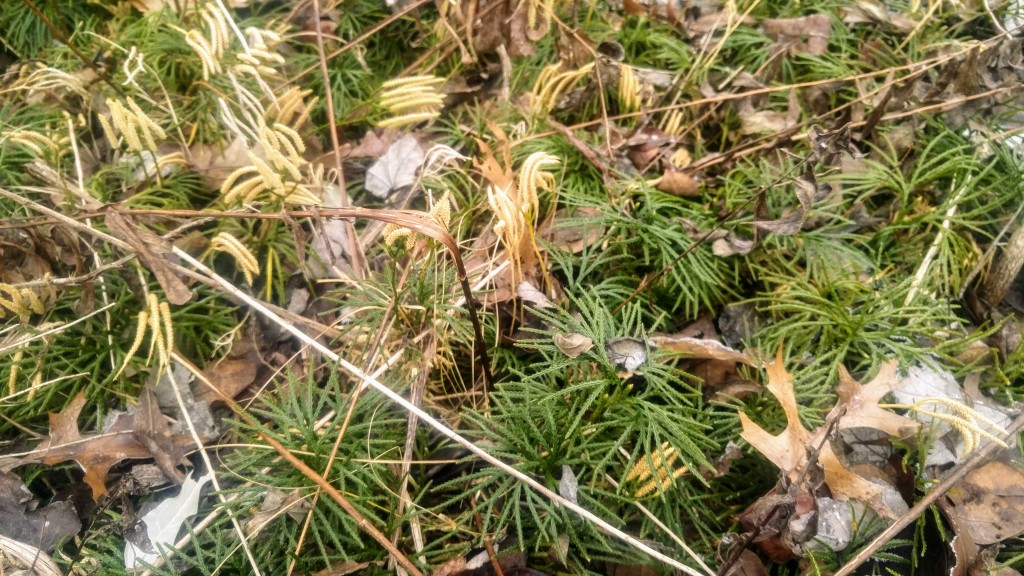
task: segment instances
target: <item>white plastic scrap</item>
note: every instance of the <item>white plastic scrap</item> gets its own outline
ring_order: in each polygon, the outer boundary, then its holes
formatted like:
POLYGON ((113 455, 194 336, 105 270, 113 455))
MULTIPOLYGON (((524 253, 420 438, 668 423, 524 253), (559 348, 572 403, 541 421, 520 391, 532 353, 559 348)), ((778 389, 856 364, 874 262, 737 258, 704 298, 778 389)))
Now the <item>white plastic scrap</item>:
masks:
POLYGON ((213 477, 208 473, 194 481, 190 472, 177 495, 163 500, 153 509, 140 518, 146 523, 148 536, 156 552, 148 553, 138 548, 132 542, 126 542, 124 557, 126 570, 142 569, 145 564, 153 564, 160 558, 159 549, 173 546, 184 522, 197 513, 201 489, 213 477))

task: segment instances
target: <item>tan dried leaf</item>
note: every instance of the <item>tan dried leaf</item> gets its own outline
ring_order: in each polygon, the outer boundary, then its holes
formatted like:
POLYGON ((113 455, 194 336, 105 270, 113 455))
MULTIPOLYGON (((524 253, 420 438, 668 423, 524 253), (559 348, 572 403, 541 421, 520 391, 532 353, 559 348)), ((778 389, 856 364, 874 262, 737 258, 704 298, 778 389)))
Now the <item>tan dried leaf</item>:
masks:
POLYGON ((593 343, 592 339, 576 332, 567 336, 555 333, 554 340, 556 347, 570 358, 574 359, 587 352, 593 347, 593 343))

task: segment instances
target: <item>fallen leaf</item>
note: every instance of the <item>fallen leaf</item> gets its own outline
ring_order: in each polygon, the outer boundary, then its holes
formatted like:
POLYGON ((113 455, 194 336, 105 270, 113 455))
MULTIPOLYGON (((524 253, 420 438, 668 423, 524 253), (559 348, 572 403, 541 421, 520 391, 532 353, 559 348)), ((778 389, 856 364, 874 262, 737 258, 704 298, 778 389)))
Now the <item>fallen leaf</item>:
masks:
POLYGON ((739 413, 742 430, 741 437, 779 468, 792 480, 796 480, 800 473, 802 464, 806 462, 808 442, 811 433, 800 423, 791 374, 783 366, 781 346, 775 360, 765 366, 768 377, 767 389, 778 400, 784 411, 787 419, 787 427, 778 435, 772 435, 756 424, 743 412, 739 413))
POLYGON ((812 207, 814 201, 820 194, 812 171, 808 170, 803 177, 796 179, 794 189, 798 202, 798 206, 791 209, 775 220, 764 219, 767 215, 767 207, 764 203, 763 196, 758 198, 758 219, 750 223, 756 228, 779 235, 793 235, 800 231, 812 207))
POLYGON ((748 549, 744 549, 737 560, 733 562, 724 576, 768 576, 769 574, 763 563, 756 553, 748 549))
MULTIPOLYGON (((334 277, 337 273, 333 271, 332 266, 336 266, 344 269, 349 267, 348 260, 345 256, 349 249, 349 240, 347 224, 343 219, 338 218, 322 219, 316 228, 319 233, 315 234, 305 258, 308 273, 316 279, 334 277)), ((323 204, 325 208, 342 208, 341 188, 336 185, 328 185, 323 187, 323 204)))
POLYGON ((184 304, 192 298, 193 293, 179 277, 170 262, 177 259, 171 253, 172 249, 170 243, 161 237, 133 223, 115 209, 110 209, 105 214, 105 221, 113 234, 128 244, 137 255, 140 261, 151 271, 163 290, 168 301, 176 305, 184 304))
POLYGON ((593 342, 590 338, 578 333, 574 333, 567 336, 555 333, 554 342, 557 348, 569 357, 574 359, 590 350, 593 346, 593 342))
POLYGON ((598 222, 601 212, 597 208, 583 206, 571 212, 563 208, 557 211, 552 218, 545 221, 538 229, 538 235, 561 250, 575 254, 592 245, 601 238, 602 228, 598 222))
POLYGON ((7 472, 0 472, 0 535, 21 542, 31 543, 41 550, 48 553, 53 551, 57 545, 78 533, 81 527, 78 515, 72 503, 68 501, 54 502, 42 508, 37 508, 35 498, 17 475, 7 472))
MULTIPOLYGON (((259 366, 258 359, 248 356, 237 358, 228 358, 208 367, 203 373, 211 384, 225 396, 233 399, 255 381, 259 366)), ((223 403, 221 396, 207 386, 201 386, 195 394, 196 400, 205 402, 211 405, 223 403)))
POLYGON ((671 169, 666 171, 662 176, 647 183, 663 192, 679 197, 690 198, 700 197, 700 184, 695 178, 688 174, 671 169))
POLYGON ((812 55, 820 55, 827 52, 831 28, 831 17, 826 14, 816 14, 808 16, 784 19, 770 19, 762 22, 762 30, 779 45, 792 54, 801 53, 812 55))
MULTIPOLYGON (((140 518, 146 524, 149 540, 158 551, 173 546, 184 522, 198 512, 198 505, 202 487, 211 480, 212 475, 208 473, 197 480, 193 479, 191 474, 185 479, 177 495, 163 500, 153 509, 140 518)), ((135 547, 131 542, 126 542, 124 557, 125 567, 129 570, 153 563, 162 557, 158 552, 148 553, 135 547)))
POLYGON ((662 349, 682 354, 689 358, 704 360, 721 360, 741 363, 750 366, 757 366, 758 362, 747 353, 738 351, 712 339, 689 337, 673 335, 653 335, 649 340, 652 345, 662 349))
POLYGON ((538 308, 552 308, 552 303, 545 293, 534 286, 531 282, 525 280, 517 287, 517 296, 525 303, 530 304, 538 308))
POLYGON ((245 526, 246 535, 251 537, 263 530, 270 522, 279 517, 286 514, 297 522, 302 522, 310 509, 310 503, 306 498, 301 490, 297 488, 288 493, 283 492, 280 490, 271 488, 267 492, 263 502, 258 510, 245 526))
POLYGON ((408 134, 389 146, 387 150, 369 169, 366 174, 365 189, 378 198, 387 198, 392 191, 411 185, 415 182, 417 171, 425 158, 425 151, 416 138, 412 134, 408 134))
MULTIPOLYGON (((940 398, 963 404, 966 399, 963 391, 950 371, 925 365, 911 367, 892 384, 892 393, 897 403, 908 405, 931 398, 940 398)), ((926 457, 926 467, 944 466, 957 463, 962 459, 964 443, 961 437, 952 435, 956 433, 949 423, 925 414, 911 411, 910 416, 925 426, 931 433, 932 441, 926 457)), ((953 409, 941 404, 929 403, 924 407, 930 411, 945 414, 954 414, 953 409)))
POLYGON ((63 574, 51 557, 39 548, 11 538, 0 536, 0 568, 13 575, 27 574, 31 576, 59 576, 63 574))
POLYGON ((207 186, 214 190, 219 190, 226 179, 231 173, 242 167, 252 165, 252 160, 248 157, 249 150, 245 140, 240 136, 234 138, 228 146, 224 147, 218 144, 202 143, 196 144, 189 149, 189 167, 198 174, 202 175, 207 186))
MULTIPOLYGON (((28 463, 39 463, 50 466, 73 459, 85 472, 84 481, 92 490, 93 498, 97 501, 107 493, 106 478, 110 468, 124 459, 148 459, 152 457, 150 450, 138 440, 134 431, 134 415, 125 413, 112 413, 105 421, 101 432, 82 436, 78 428, 77 419, 85 403, 85 396, 80 392, 63 412, 50 414, 50 435, 31 452, 13 455, 0 456, 0 470, 6 471, 28 463)), ((191 437, 178 437, 174 440, 184 447, 192 444, 191 437)))
MULTIPOLYGON (((792 375, 782 366, 782 351, 780 346, 776 359, 766 366, 768 381, 767 388, 778 400, 786 414, 787 426, 779 435, 772 435, 749 419, 743 412, 739 414, 742 428, 741 437, 778 467, 790 481, 795 481, 803 475, 808 466, 809 448, 821 446, 817 456, 817 463, 824 471, 824 478, 834 497, 843 500, 850 499, 865 503, 882 516, 894 519, 898 514, 893 508, 892 494, 898 494, 893 487, 870 481, 853 472, 837 457, 825 436, 829 431, 829 426, 825 425, 810 433, 799 420, 792 375)), ((832 413, 839 413, 840 405, 832 413)))
POLYGON ((744 134, 771 134, 782 133, 796 126, 796 122, 791 121, 788 114, 783 112, 768 110, 763 110, 747 115, 741 115, 741 132, 744 134))
POLYGON ((157 399, 151 388, 141 390, 136 409, 133 429, 137 438, 152 454, 155 462, 164 474, 178 484, 184 481, 185 476, 178 468, 184 458, 184 453, 174 442, 166 420, 157 403, 157 399))
POLYGON ((897 372, 898 366, 896 361, 889 361, 882 365, 877 376, 866 384, 859 384, 841 364, 839 368, 839 382, 836 390, 841 405, 846 406, 846 413, 841 419, 838 425, 840 429, 859 427, 875 428, 895 437, 905 440, 914 436, 919 426, 917 422, 912 419, 882 408, 878 404, 892 390, 892 386, 897 380, 897 372))
POLYGON ((909 33, 917 27, 918 22, 905 14, 888 10, 885 4, 879 0, 854 0, 853 4, 840 9, 844 23, 849 24, 867 23, 872 24, 885 24, 902 33, 909 33))
POLYGON ((395 141, 400 133, 394 130, 378 130, 369 130, 359 142, 349 153, 349 157, 367 157, 376 159, 381 157, 395 141))
POLYGON ((953 504, 949 511, 958 526, 967 531, 977 545, 994 544, 1024 533, 1024 473, 1019 467, 1000 461, 992 461, 970 472, 948 495, 953 504))
POLYGON ((559 483, 559 495, 571 502, 577 504, 578 485, 578 481, 576 476, 569 465, 562 465, 562 474, 559 483))
POLYGON ((610 339, 605 343, 605 350, 608 358, 616 367, 629 373, 636 371, 639 367, 647 361, 648 345, 642 340, 630 337, 623 337, 610 339))
POLYGON ((220 437, 220 431, 207 402, 196 400, 193 394, 191 385, 195 378, 191 368, 176 360, 172 360, 171 370, 162 372, 153 390, 159 407, 169 422, 168 430, 172 436, 191 434, 193 429, 203 443, 220 437))

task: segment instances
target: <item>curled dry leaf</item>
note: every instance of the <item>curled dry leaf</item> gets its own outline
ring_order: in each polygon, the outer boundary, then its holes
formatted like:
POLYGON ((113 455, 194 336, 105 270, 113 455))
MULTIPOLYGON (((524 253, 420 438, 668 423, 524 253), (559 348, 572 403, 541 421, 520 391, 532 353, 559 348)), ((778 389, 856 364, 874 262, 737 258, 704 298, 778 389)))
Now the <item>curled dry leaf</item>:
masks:
POLYGON ((574 333, 567 336, 556 334, 554 340, 556 347, 570 358, 574 359, 590 350, 593 346, 593 342, 590 338, 578 333, 574 333))
POLYGON ((647 183, 661 191, 675 196, 687 198, 695 198, 700 196, 700 184, 695 178, 688 174, 674 170, 666 170, 664 175, 647 183))
POLYGON ((62 576, 62 573, 50 556, 36 547, 14 539, 0 536, 0 568, 10 574, 34 574, 40 576, 62 576))
POLYGON ((650 344, 661 349, 679 353, 689 358, 704 360, 721 360, 741 363, 750 366, 757 366, 758 362, 746 352, 741 352, 727 346, 715 340, 703 338, 687 337, 672 335, 655 335, 650 338, 650 344))
POLYGON ((605 343, 605 349, 608 359, 618 368, 628 373, 632 373, 647 361, 648 351, 648 344, 641 339, 629 337, 622 337, 610 339, 605 343))

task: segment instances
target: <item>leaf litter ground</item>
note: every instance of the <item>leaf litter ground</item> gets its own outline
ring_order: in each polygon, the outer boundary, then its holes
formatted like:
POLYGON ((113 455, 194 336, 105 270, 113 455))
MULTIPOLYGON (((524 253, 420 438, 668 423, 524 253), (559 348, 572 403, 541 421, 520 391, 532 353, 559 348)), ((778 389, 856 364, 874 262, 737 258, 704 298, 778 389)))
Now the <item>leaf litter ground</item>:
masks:
POLYGON ((1024 72, 1015 5, 857 2, 660 4, 472 0, 440 3, 128 1, 56 11, 53 4, 25 0, 0 9, 5 64, 0 141, 0 377, 4 378, 0 547, 5 568, 70 573, 169 572, 342 574, 363 571, 452 574, 587 572, 621 574, 673 568, 694 574, 849 573, 866 560, 894 573, 1014 573, 1024 562, 1021 466, 1016 441, 1021 371, 1018 273, 1024 258, 1020 213, 1019 91, 1024 72))

